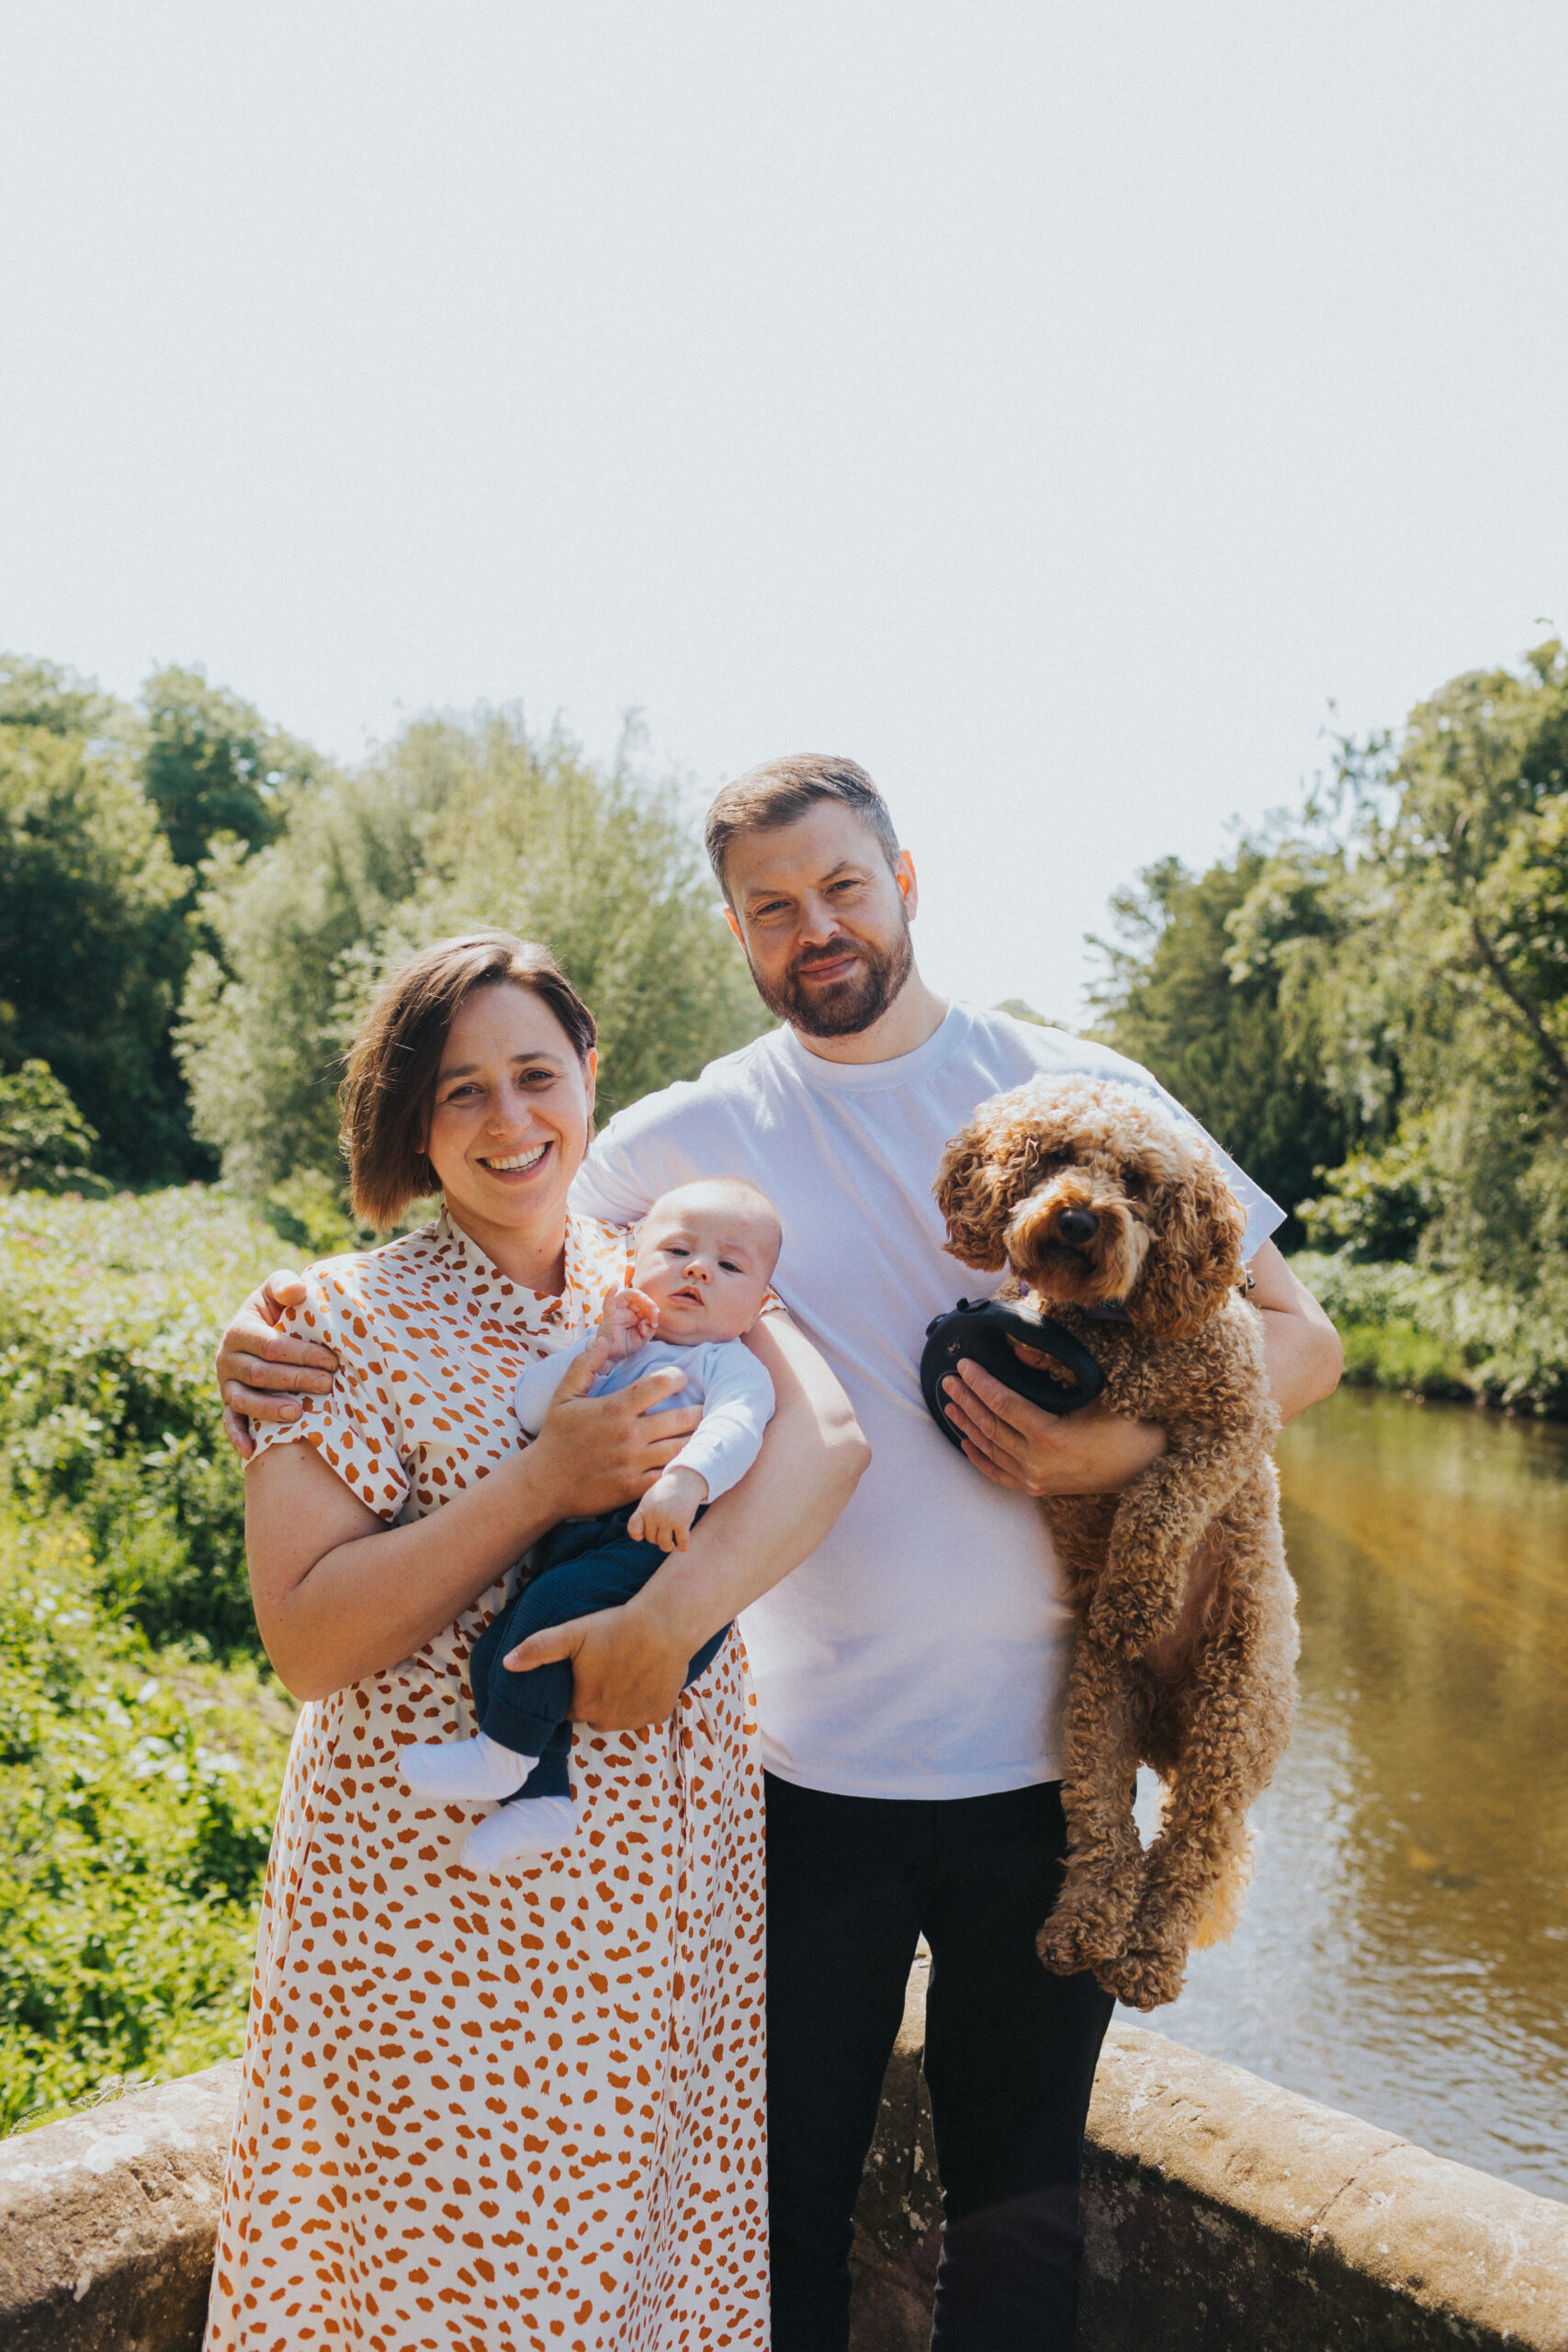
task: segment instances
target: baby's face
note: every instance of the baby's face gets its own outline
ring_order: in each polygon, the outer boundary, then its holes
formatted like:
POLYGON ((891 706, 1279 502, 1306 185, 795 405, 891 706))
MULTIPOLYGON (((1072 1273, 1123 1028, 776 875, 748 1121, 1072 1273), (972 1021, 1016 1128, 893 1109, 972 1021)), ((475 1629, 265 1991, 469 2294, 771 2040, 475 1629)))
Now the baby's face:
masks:
POLYGON ((634 1281, 659 1306, 659 1338, 679 1342, 737 1340, 750 1328, 765 1297, 774 1253, 774 1238, 764 1219, 750 1216, 742 1204, 705 1204, 689 1201, 677 1202, 668 1210, 657 1203, 645 1220, 637 1240, 634 1281))

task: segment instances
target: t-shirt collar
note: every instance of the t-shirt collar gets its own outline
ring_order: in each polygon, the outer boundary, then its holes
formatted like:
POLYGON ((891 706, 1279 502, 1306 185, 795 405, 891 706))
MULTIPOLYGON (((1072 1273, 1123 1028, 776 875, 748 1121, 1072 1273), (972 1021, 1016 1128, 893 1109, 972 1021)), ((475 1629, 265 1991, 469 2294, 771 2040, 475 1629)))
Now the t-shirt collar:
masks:
POLYGON ((862 1092, 905 1088, 926 1078, 959 1046, 971 1027, 971 1016, 964 1007, 953 1002, 936 1029, 921 1045, 907 1055, 871 1063, 845 1063, 829 1060, 810 1051, 791 1027, 784 1025, 769 1039, 789 1069, 809 1088, 826 1091, 862 1092))

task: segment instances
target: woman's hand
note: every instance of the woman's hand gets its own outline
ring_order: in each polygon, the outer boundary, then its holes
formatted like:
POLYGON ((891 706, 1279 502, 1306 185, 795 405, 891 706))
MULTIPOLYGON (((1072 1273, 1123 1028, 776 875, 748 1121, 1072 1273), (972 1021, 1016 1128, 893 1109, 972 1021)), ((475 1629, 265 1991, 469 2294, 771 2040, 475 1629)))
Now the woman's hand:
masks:
POLYGON ((559 1516, 592 1517, 640 1499, 703 1419, 698 1406, 650 1412, 684 1385, 684 1374, 674 1365, 653 1370, 624 1390, 607 1396, 589 1397, 588 1386, 608 1361, 608 1343, 601 1334, 568 1367, 529 1453, 547 1490, 563 1498, 559 1516))

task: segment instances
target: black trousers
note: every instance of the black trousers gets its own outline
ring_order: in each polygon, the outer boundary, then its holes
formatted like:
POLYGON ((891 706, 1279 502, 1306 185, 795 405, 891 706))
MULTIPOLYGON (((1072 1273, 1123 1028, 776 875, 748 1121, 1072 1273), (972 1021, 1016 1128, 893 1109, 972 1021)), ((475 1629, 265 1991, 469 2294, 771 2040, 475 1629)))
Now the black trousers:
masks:
POLYGON ((960 1800, 905 1802, 835 1796, 767 1778, 769 2121, 774 2352, 846 2352, 852 2217, 919 1936, 932 1951, 924 2065, 932 2108, 945 2217, 931 2345, 942 2352, 1072 2352, 1081 2249, 1078 2207, 1083 2135, 1094 2071, 1113 2004, 1089 1975, 1057 1978, 1039 1962, 1034 1939, 1059 1891, 1066 1839, 1058 1783, 960 1800))
MULTIPOLYGON (((483 1633, 470 1658, 469 1679, 479 1730, 514 1753, 541 1758, 524 1788, 505 1803, 570 1794, 572 1668, 568 1661, 556 1661, 518 1673, 502 1666, 504 1656, 530 1634, 626 1602, 649 1582, 666 1556, 657 1544, 633 1540, 626 1531, 635 1504, 598 1518, 561 1522, 543 1540, 535 1554, 536 1575, 483 1633)), ((687 1684, 707 1669, 728 1636, 728 1626, 705 1644, 688 1666, 687 1684)))

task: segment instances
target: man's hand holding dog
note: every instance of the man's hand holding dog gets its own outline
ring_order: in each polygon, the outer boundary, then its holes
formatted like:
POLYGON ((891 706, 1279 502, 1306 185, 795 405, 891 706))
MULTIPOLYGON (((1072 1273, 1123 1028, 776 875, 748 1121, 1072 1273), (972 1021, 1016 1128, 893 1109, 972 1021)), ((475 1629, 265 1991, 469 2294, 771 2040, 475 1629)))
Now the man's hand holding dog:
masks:
POLYGON ((1118 1419, 1096 1405, 1066 1416, 1053 1415, 1025 1400, 971 1360, 963 1359, 956 1375, 943 1383, 953 1423, 963 1432, 964 1455, 993 1483, 1033 1496, 1111 1493, 1125 1487, 1166 1451, 1166 1434, 1159 1425, 1118 1419))
MULTIPOLYGON (((957 1376, 944 1384, 967 1458, 993 1482, 1034 1496, 1120 1492, 1165 1452, 1165 1431, 1157 1425, 1115 1418, 1099 1404, 1065 1417, 1052 1416, 1016 1395, 972 1361, 963 1360, 957 1376)), ((1252 1260, 1250 1302, 1262 1317, 1269 1385, 1283 1424, 1334 1390, 1342 1366, 1342 1350, 1332 1325, 1272 1242, 1265 1242, 1252 1260)))

